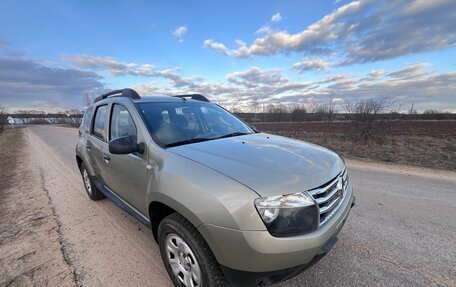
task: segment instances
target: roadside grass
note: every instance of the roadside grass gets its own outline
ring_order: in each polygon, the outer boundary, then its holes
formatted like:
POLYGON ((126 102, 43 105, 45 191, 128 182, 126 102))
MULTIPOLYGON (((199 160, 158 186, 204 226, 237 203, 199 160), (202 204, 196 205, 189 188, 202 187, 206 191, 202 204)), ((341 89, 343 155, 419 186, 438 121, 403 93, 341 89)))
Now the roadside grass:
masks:
MULTIPOLYGON (((13 183, 14 179, 15 171, 17 164, 17 159, 19 158, 21 150, 24 146, 24 136, 21 128, 9 129, 11 128, 5 128, 3 132, 0 135, 0 192, 2 193, 9 188, 10 188, 13 183)), ((1 195, 1 199, 5 196, 1 195)))
POLYGON ((266 132, 302 140, 329 148, 344 157, 356 159, 370 160, 395 163, 414 166, 456 171, 456 136, 437 137, 408 135, 385 135, 382 139, 381 143, 372 142, 368 144, 358 142, 349 135, 330 133, 323 133, 296 131, 264 131, 266 132))

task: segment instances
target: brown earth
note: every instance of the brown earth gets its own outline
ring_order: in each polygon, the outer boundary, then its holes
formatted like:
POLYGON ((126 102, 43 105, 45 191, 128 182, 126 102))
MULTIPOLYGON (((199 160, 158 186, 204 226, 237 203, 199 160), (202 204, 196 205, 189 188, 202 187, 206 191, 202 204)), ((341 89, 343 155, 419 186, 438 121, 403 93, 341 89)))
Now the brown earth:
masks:
POLYGON ((456 121, 406 121, 391 123, 381 139, 381 143, 373 142, 366 144, 352 139, 352 128, 349 122, 312 122, 290 123, 260 123, 254 124, 258 129, 265 132, 303 140, 326 147, 348 158, 388 162, 414 166, 448 170, 456 170, 456 121))
POLYGON ((0 136, 0 242, 0 286, 76 286, 73 269, 69 265, 60 231, 60 224, 56 216, 48 193, 43 184, 41 170, 30 161, 31 156, 24 139, 23 129, 6 129, 0 136))
MULTIPOLYGON (((442 120, 438 121, 430 120, 418 120, 414 121, 389 121, 385 133, 391 135, 402 135, 425 136, 435 137, 456 136, 456 121, 448 120, 442 120)), ((350 122, 281 122, 265 123, 254 123, 258 130, 273 132, 292 131, 311 132, 328 133, 349 134, 354 131, 350 122)))

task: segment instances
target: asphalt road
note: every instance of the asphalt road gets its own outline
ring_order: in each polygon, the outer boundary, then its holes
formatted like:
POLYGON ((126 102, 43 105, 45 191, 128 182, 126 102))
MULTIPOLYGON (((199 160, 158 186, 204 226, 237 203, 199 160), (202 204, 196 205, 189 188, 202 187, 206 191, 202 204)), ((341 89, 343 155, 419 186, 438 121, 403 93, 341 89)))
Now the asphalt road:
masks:
MULTIPOLYGON (((288 281, 278 284, 278 286, 456 286, 456 173, 437 171, 399 166, 368 163, 348 160, 347 164, 357 200, 357 205, 352 210, 347 222, 339 236, 339 241, 330 253, 311 269, 288 281)), ((112 203, 102 203, 102 211, 96 210, 92 212, 104 221, 116 222, 104 230, 115 234, 140 229, 139 233, 132 234, 120 245, 113 245, 107 252, 113 256, 124 250, 131 250, 122 254, 122 259, 104 268, 87 267, 86 258, 96 251, 86 241, 69 239, 72 247, 70 251, 73 266, 83 285, 114 286, 132 286, 147 283, 152 286, 162 286, 168 279, 161 265, 158 249, 149 232, 112 203), (131 276, 124 270, 135 269, 135 274, 131 276), (137 262, 139 267, 132 266, 124 262, 137 262), (110 268, 124 271, 113 272, 110 268), (144 272, 136 270, 142 266, 144 272), (153 265, 146 268, 142 265, 153 265)), ((75 182, 80 181, 81 188, 77 192, 73 204, 82 204, 76 210, 90 209, 97 204, 83 197, 82 186, 74 158, 74 150, 78 135, 77 130, 63 127, 33 126, 28 128, 32 133, 31 142, 40 140, 55 157, 48 160, 58 161, 67 168, 61 168, 61 173, 75 182)), ((85 229, 81 229, 84 238, 92 236, 85 229)), ((72 217, 70 209, 67 213, 68 223, 72 217)), ((66 221, 64 217, 61 222, 65 228, 66 221)), ((84 224, 83 217, 78 224, 84 224)), ((90 244, 98 244, 91 239, 90 244)), ((72 232, 67 232, 66 236, 70 236, 72 232)), ((59 205, 58 200, 53 203, 59 205)))

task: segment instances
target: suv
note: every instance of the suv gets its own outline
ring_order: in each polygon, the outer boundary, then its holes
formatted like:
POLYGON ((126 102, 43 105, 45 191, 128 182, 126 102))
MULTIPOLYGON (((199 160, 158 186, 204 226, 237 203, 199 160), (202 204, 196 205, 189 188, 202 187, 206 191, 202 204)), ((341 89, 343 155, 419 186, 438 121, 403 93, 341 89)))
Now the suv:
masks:
POLYGON ((171 279, 176 286, 223 286, 227 285, 262 286, 292 277, 316 262, 332 248, 355 200, 343 160, 336 154, 324 148, 298 140, 262 133, 219 106, 210 102, 202 95, 140 97, 133 89, 123 89, 104 94, 96 99, 94 105, 88 108, 84 116, 76 149, 76 159, 89 197, 94 201, 107 197, 149 227, 159 246, 163 262, 171 279))

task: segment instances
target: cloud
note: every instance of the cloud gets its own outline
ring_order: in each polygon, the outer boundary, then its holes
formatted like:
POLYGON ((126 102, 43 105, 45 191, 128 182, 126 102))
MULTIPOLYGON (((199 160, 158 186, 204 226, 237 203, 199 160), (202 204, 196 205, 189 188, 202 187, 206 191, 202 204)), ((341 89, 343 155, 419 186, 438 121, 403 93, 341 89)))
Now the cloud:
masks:
POLYGON ((304 73, 310 70, 314 70, 319 72, 321 71, 326 72, 330 72, 330 67, 329 69, 328 65, 324 59, 314 59, 312 60, 308 59, 304 59, 292 65, 291 69, 299 71, 300 73, 304 73))
MULTIPOLYGON (((215 41, 211 39, 208 39, 204 41, 204 46, 211 49, 221 53, 229 55, 228 54, 228 49, 222 44, 215 41)), ((239 40, 238 40, 236 41, 241 41, 239 40)), ((246 43, 242 42, 243 43, 245 44, 246 43)), ((244 44, 243 46, 245 46, 244 44)))
POLYGON ((233 57, 242 58, 263 55, 286 54, 294 52, 308 55, 334 53, 340 57, 340 64, 361 63, 393 58, 405 55, 437 50, 453 47, 456 43, 456 2, 452 0, 424 1, 420 0, 411 1, 401 0, 393 1, 371 0, 362 0, 349 3, 340 7, 298 33, 290 33, 284 30, 266 29, 260 29, 263 35, 255 39, 252 44, 229 50, 224 44, 211 39, 206 47, 233 57))
POLYGON ((75 69, 60 68, 47 65, 25 58, 7 58, 0 55, 0 102, 8 107, 44 108, 48 109, 53 108, 78 108, 82 106, 82 98, 85 92, 103 88, 101 78, 94 72, 75 69))
POLYGON ((184 42, 183 36, 186 34, 188 30, 186 26, 180 26, 172 33, 174 37, 176 37, 180 43, 184 42))
POLYGON ((426 67, 430 66, 430 63, 424 62, 426 63, 421 63, 409 65, 407 67, 397 70, 393 72, 387 73, 387 75, 393 78, 399 79, 418 78, 422 77, 431 73, 423 70, 426 67))
POLYGON ((203 80, 203 78, 199 77, 183 77, 176 73, 179 69, 174 68, 176 69, 167 69, 159 71, 154 72, 153 76, 157 77, 161 77, 165 78, 171 83, 173 87, 177 88, 181 88, 184 87, 192 89, 196 87, 197 87, 197 82, 199 82, 203 80))
POLYGON ((98 71, 105 71, 114 76, 128 75, 139 76, 151 76, 154 66, 149 64, 124 63, 110 57, 102 57, 86 55, 66 55, 61 57, 62 61, 67 61, 80 68, 88 69, 98 71))
POLYGON ((247 107, 254 96, 262 100, 273 99, 282 95, 286 95, 293 93, 303 92, 311 84, 306 82, 292 82, 285 78, 278 69, 271 69, 263 70, 257 67, 253 67, 247 70, 235 72, 225 76, 226 82, 207 82, 204 78, 198 77, 183 77, 179 75, 177 69, 158 71, 154 75, 168 78, 168 85, 160 85, 155 82, 145 83, 140 83, 134 86, 142 92, 148 93, 169 94, 200 93, 205 95, 223 105, 229 107, 235 103, 241 102, 241 106, 247 107))
POLYGON ((281 13, 277 13, 273 15, 271 19, 272 22, 280 22, 282 20, 282 16, 279 14, 281 13))
POLYGON ((235 84, 242 85, 248 87, 254 87, 260 85, 277 85, 282 84, 289 81, 284 78, 279 70, 275 69, 262 70, 257 67, 253 67, 248 70, 236 72, 226 75, 226 79, 230 82, 235 84))
POLYGON ((360 81, 376 81, 382 78, 387 72, 383 70, 373 70, 369 72, 368 75, 360 79, 360 81))
POLYGON ((410 65, 400 69, 388 71, 380 70, 375 70, 360 76, 344 74, 327 76, 322 80, 311 82, 292 81, 288 79, 277 69, 262 69, 255 67, 242 71, 233 72, 225 76, 226 82, 209 82, 199 77, 191 78, 180 76, 177 69, 160 71, 155 75, 167 78, 169 82, 165 85, 160 85, 155 82, 138 84, 133 87, 145 93, 163 93, 167 94, 200 93, 227 107, 236 104, 238 108, 248 111, 252 107, 251 103, 255 100, 261 105, 267 105, 272 103, 287 105, 297 103, 308 104, 326 102, 331 98, 335 98, 339 102, 382 96, 388 96, 407 107, 413 102, 420 111, 431 108, 456 111, 456 104, 453 99, 456 88, 456 72, 436 74, 427 70, 429 63, 419 63, 410 65))

